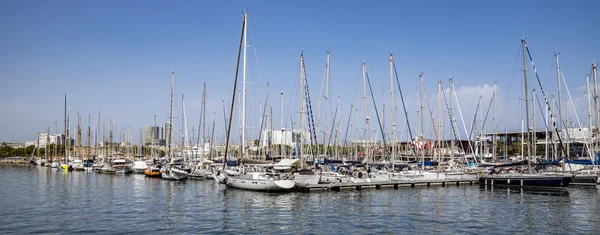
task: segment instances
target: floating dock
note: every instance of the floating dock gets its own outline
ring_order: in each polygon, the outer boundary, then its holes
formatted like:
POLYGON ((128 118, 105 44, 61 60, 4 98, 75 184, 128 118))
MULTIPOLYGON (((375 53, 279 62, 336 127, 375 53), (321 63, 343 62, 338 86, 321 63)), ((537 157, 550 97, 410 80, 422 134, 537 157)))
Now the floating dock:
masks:
POLYGON ((454 185, 458 186, 467 184, 469 185, 478 184, 479 182, 475 180, 452 180, 454 181, 442 180, 435 181, 430 180, 426 181, 413 180, 409 181, 393 181, 371 182, 342 183, 320 184, 313 184, 299 187, 299 191, 305 192, 322 191, 332 191, 353 190, 372 189, 391 188, 398 189, 401 187, 423 187, 440 186, 444 187, 454 185))

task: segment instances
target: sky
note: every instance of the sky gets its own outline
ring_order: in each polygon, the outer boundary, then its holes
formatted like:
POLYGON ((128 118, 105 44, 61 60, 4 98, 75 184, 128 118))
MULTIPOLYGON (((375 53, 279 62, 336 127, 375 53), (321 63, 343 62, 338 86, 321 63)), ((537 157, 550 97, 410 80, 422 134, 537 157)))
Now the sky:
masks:
MULTIPOLYGON (((560 65, 575 107, 567 111, 575 126, 580 119, 587 125, 586 73, 591 75, 591 65, 600 55, 598 17, 599 1, 359 1, 148 1, 0 1, 0 68, 0 142, 21 142, 35 139, 36 134, 58 124, 58 133, 64 132, 64 95, 67 94, 72 123, 76 123, 77 112, 82 116, 82 126, 98 122, 98 111, 102 122, 108 124, 109 116, 120 131, 130 127, 136 140, 141 127, 154 124, 154 114, 160 126, 169 116, 171 72, 175 72, 175 128, 182 127, 181 95, 184 95, 188 130, 198 130, 204 82, 207 87, 206 136, 215 122, 215 139, 220 140, 224 131, 223 104, 230 105, 244 8, 248 12, 247 55, 247 139, 257 139, 262 110, 267 94, 274 129, 281 128, 280 97, 283 92, 285 129, 299 121, 300 54, 304 53, 313 113, 324 131, 325 102, 330 103, 327 122, 330 128, 335 116, 340 120, 340 140, 349 126, 349 138, 364 139, 363 82, 360 65, 365 62, 373 93, 367 95, 371 137, 382 139, 373 104, 374 98, 385 133, 391 132, 391 117, 389 54, 393 55, 412 131, 419 133, 419 73, 423 74, 424 83, 430 105, 425 102, 424 133, 429 139, 433 136, 430 114, 437 119, 438 107, 437 88, 439 80, 447 90, 449 77, 453 77, 458 100, 455 104, 460 104, 463 118, 457 116, 462 139, 466 139, 465 130, 471 127, 480 95, 486 112, 493 94, 493 84, 497 81, 496 124, 499 130, 520 131, 525 110, 520 38, 525 37, 547 97, 557 93, 557 82, 555 53, 559 53, 560 65), (325 100, 323 84, 327 51, 331 52, 329 99, 325 100), (341 102, 336 116, 337 96, 341 102)), ((395 83, 397 136, 406 136, 406 124, 397 85, 395 83)), ((529 90, 536 88, 541 99, 540 89, 528 59, 529 90)), ((239 100, 236 100, 234 134, 239 135, 239 100)), ((544 129, 542 116, 536 104, 536 129, 544 129)), ((447 110, 443 112, 445 137, 450 138, 447 110)), ((487 132, 494 131, 491 110, 485 128, 487 132)), ((563 83, 563 102, 568 99, 563 83)), ((238 92, 242 85, 241 71, 238 92)))

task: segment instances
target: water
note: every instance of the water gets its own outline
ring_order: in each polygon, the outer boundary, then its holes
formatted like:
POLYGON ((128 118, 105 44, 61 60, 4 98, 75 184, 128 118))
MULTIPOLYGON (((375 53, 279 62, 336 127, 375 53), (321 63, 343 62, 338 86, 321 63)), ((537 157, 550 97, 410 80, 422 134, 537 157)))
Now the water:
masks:
POLYGON ((596 217, 600 214, 599 188, 571 188, 565 191, 522 191, 518 189, 486 189, 475 186, 388 189, 374 190, 307 193, 275 193, 253 192, 226 188, 211 181, 195 181, 175 182, 146 178, 142 175, 107 175, 88 172, 69 172, 41 167, 0 164, 0 234, 61 233, 109 234, 122 233, 150 233, 189 234, 206 233, 215 234, 246 233, 269 234, 375 234, 379 233, 392 234, 416 233, 421 234, 489 233, 566 234, 600 234, 600 226, 596 217))

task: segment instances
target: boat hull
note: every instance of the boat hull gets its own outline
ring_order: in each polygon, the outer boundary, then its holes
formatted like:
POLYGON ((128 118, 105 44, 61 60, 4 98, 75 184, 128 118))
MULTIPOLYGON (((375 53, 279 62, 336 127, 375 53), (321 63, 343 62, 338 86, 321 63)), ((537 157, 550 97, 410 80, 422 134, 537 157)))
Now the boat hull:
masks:
POLYGON ((188 178, 188 174, 186 171, 175 168, 170 168, 166 169, 162 169, 161 172, 162 179, 168 180, 172 180, 177 181, 185 180, 188 178))
POLYGON ((308 175, 303 175, 299 174, 294 176, 294 181, 296 185, 302 186, 318 184, 320 179, 320 175, 316 174, 308 175))
POLYGON ((295 185, 294 180, 278 180, 256 179, 241 179, 236 177, 232 177, 226 176, 226 185, 233 188, 258 191, 284 191, 292 189, 295 185))
POLYGON ((132 173, 139 174, 143 174, 145 173, 145 169, 143 168, 131 168, 132 172, 132 173))
POLYGON ((149 168, 148 168, 144 170, 144 174, 146 177, 155 178, 160 178, 162 177, 162 173, 158 170, 159 169, 153 170, 149 168))

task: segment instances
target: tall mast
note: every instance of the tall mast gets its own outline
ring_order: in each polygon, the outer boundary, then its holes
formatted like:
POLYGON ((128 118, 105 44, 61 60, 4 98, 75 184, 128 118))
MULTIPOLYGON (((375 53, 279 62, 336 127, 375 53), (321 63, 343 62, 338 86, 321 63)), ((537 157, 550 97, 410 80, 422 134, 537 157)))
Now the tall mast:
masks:
POLYGON ((497 92, 496 94, 497 88, 497 84, 498 83, 494 82, 493 102, 493 128, 494 132, 492 140, 492 152, 493 160, 495 163, 497 156, 497 133, 496 114, 496 110, 497 96, 496 98, 497 92))
MULTIPOLYGON (((56 157, 57 153, 57 147, 58 143, 60 143, 59 139, 57 135, 57 120, 55 120, 55 125, 54 132, 55 138, 55 142, 53 150, 53 157, 56 157)), ((53 158, 52 160, 54 160, 53 158)))
POLYGON ((370 160, 369 157, 370 153, 369 144, 369 115, 367 103, 367 93, 366 72, 366 65, 363 61, 362 67, 363 87, 363 97, 364 105, 363 110, 364 108, 365 126, 365 140, 366 152, 365 150, 366 156, 365 154, 366 159, 370 160))
POLYGON ((526 114, 525 112, 526 120, 527 133, 524 139, 527 150, 528 168, 529 173, 531 170, 529 158, 531 154, 531 150, 529 144, 529 128, 530 126, 529 121, 530 123, 529 114, 529 108, 528 103, 529 105, 528 92, 529 94, 528 85, 527 75, 526 64, 526 46, 525 39, 521 39, 523 59, 523 72, 524 76, 525 100, 525 106, 526 114))
MULTIPOLYGON (((597 76, 597 66, 594 62, 592 65, 594 85, 594 98, 595 108, 594 112, 595 118, 595 131, 592 133, 596 133, 597 136, 598 134, 599 126, 600 122, 600 118, 598 96, 597 76)), ((596 150, 597 148, 597 140, 595 140, 593 145, 596 146, 596 150)))
MULTIPOLYGON (((335 150, 335 153, 336 159, 339 159, 339 148, 335 146, 337 146, 337 142, 340 125, 340 123, 341 115, 338 119, 336 127, 336 129, 334 137, 334 142, 333 146, 335 150)), ((340 112, 340 98, 338 95, 337 100, 336 114, 334 116, 334 126, 336 122, 335 119, 336 119, 335 116, 338 116, 337 113, 340 112)), ((333 130, 333 127, 332 128, 333 130)))
MULTIPOLYGON (((553 140, 558 137, 558 133, 556 128, 553 128, 552 131, 553 141, 552 156, 552 160, 554 161, 556 157, 557 153, 557 142, 553 140)), ((556 113, 555 110, 555 96, 553 95, 551 95, 551 112, 552 114, 556 113)), ((563 165, 563 171, 565 170, 564 163, 563 165)))
MULTIPOLYGON (((223 162, 223 166, 222 170, 224 171, 227 165, 228 152, 229 144, 229 139, 231 131, 231 129, 232 117, 235 105, 235 95, 237 87, 238 74, 239 70, 240 54, 241 49, 245 46, 244 40, 246 35, 245 36, 246 28, 246 22, 247 12, 244 12, 244 16, 242 28, 242 33, 240 41, 240 47, 238 51, 238 56, 236 66, 236 70, 234 83, 233 90, 232 98, 228 121, 226 118, 227 124, 227 128, 225 132, 226 134, 226 140, 224 156, 223 162)), ((213 135, 214 133, 214 124, 213 126, 213 135)))
POLYGON ((47 133, 45 152, 45 160, 48 161, 48 157, 49 151, 48 149, 50 141, 50 128, 48 125, 47 129, 47 133))
POLYGON ((591 134, 592 130, 592 114, 591 99, 590 84, 589 75, 586 74, 586 86, 587 90, 588 110, 588 119, 587 124, 588 122, 588 128, 591 134))
MULTIPOLYGON (((302 156, 303 152, 303 147, 304 127, 305 119, 304 121, 305 115, 304 111, 305 113, 304 105, 305 107, 304 86, 304 82, 303 78, 304 74, 304 63, 303 65, 304 58, 303 53, 301 53, 300 58, 300 103, 300 121, 299 125, 300 133, 300 138, 299 142, 300 144, 299 149, 300 155, 298 156, 302 156)), ((293 136, 293 131, 292 134, 292 140, 294 139, 293 136)), ((292 131, 294 127, 292 125, 292 131)))
POLYGON ((479 139, 479 143, 478 147, 479 151, 479 157, 483 158, 484 157, 483 153, 484 151, 483 142, 484 144, 483 137, 483 97, 481 94, 479 97, 479 102, 481 105, 480 110, 479 108, 480 114, 479 116, 480 118, 479 126, 480 125, 479 139))
POLYGON ((35 153, 32 152, 32 159, 34 154, 35 154, 36 158, 36 160, 39 160, 40 158, 39 154, 40 144, 40 132, 38 132, 37 137, 36 143, 34 145, 34 149, 35 153))
MULTIPOLYGON (((453 82, 451 77, 449 80, 449 100, 450 98, 449 106, 450 118, 450 122, 451 128, 455 128, 455 124, 454 121, 452 103, 453 105, 453 94, 452 96, 453 88, 453 82)), ((453 162, 454 156, 454 152, 455 138, 453 137, 451 138, 450 157, 453 162)))
MULTIPOLYGON (((548 161, 549 147, 549 133, 548 128, 550 124, 549 123, 548 116, 548 112, 549 106, 548 108, 548 104, 546 101, 545 106, 545 144, 545 160, 548 161)), ((589 90, 588 88, 588 92, 589 94, 589 90)))
POLYGON ((81 156, 81 151, 82 147, 81 136, 82 133, 81 128, 81 120, 79 112, 78 111, 77 120, 78 124, 77 125, 77 140, 78 146, 76 154, 77 155, 81 156))
POLYGON ((284 146, 285 143, 282 141, 284 134, 285 136, 284 121, 284 94, 282 91, 280 94, 280 116, 281 114, 280 120, 280 124, 281 134, 279 140, 280 140, 280 144, 279 149, 280 147, 280 154, 282 158, 284 154, 283 150, 284 146))
MULTIPOLYGON (((99 108, 98 117, 98 124, 97 129, 95 135, 96 145, 95 154, 96 156, 100 155, 98 153, 99 142, 100 143, 99 139, 98 134, 100 131, 101 126, 100 123, 101 121, 100 116, 100 110, 99 108)), ((103 136, 103 133, 102 134, 103 136)), ((103 144, 104 146, 104 143, 103 144)))
POLYGON ((442 135, 441 134, 443 125, 442 112, 442 86, 442 82, 438 80, 438 128, 437 135, 438 147, 437 145, 438 151, 435 152, 437 152, 440 163, 443 162, 442 148, 442 144, 441 139, 442 135))
POLYGON ((241 135, 242 141, 242 147, 243 157, 247 157, 247 152, 245 147, 246 145, 245 136, 246 138, 246 64, 247 64, 246 60, 247 36, 246 38, 247 26, 247 12, 244 12, 244 17, 243 42, 243 67, 242 76, 243 80, 242 95, 242 131, 241 135))
MULTIPOLYGON (((151 159, 154 160, 155 146, 155 141, 154 143, 155 138, 157 135, 157 133, 155 133, 157 128, 156 119, 156 114, 154 114, 154 120, 153 135, 153 139, 151 141, 152 148, 151 151, 150 156, 151 154, 151 159)), ((165 131, 163 128, 163 132, 165 131)))
POLYGON ((563 120, 563 110, 562 105, 561 86, 560 66, 559 63, 559 56, 558 58, 559 53, 555 53, 554 55, 556 60, 557 76, 557 92, 559 103, 558 101, 559 106, 558 110, 559 114, 559 126, 561 130, 565 128, 564 127, 562 120, 563 120))
MULTIPOLYGON (((324 142, 328 137, 327 132, 328 134, 328 125, 329 102, 328 97, 329 99, 329 81, 330 61, 330 53, 331 52, 327 51, 327 59, 326 70, 325 99, 325 113, 324 138, 324 142)), ((327 156, 329 143, 327 143, 325 147, 325 156, 327 156)))
MULTIPOLYGON (((535 105, 532 110, 533 117, 532 119, 533 123, 531 139, 531 142, 533 157, 537 157, 537 145, 536 128, 537 130, 536 121, 536 111, 535 107, 534 109, 535 105)), ((534 88, 532 91, 532 100, 536 98, 536 91, 534 88)))
POLYGON ((187 141, 189 141, 187 130, 187 120, 185 106, 184 100, 184 96, 182 93, 182 113, 183 111, 182 118, 183 124, 182 141, 181 145, 182 151, 182 156, 185 162, 186 160, 186 154, 185 154, 184 150, 187 150, 188 146, 189 146, 187 141))
POLYGON ((87 140, 87 145, 86 160, 89 160, 91 152, 91 114, 88 114, 88 123, 87 140))
POLYGON ((206 105, 206 83, 204 83, 203 90, 203 98, 202 118, 202 122, 201 126, 202 130, 201 135, 202 135, 201 140, 201 146, 198 147, 201 148, 204 150, 205 142, 206 142, 205 138, 206 128, 206 105))
POLYGON ((394 99, 395 101, 394 92, 394 87, 393 66, 393 54, 390 53, 389 58, 390 86, 390 90, 391 120, 391 125, 392 123, 391 131, 391 135, 392 135, 390 139, 392 148, 391 154, 392 170, 394 169, 395 156, 396 144, 396 131, 395 112, 395 108, 394 99))
POLYGON ((420 121, 421 141, 422 146, 421 147, 422 169, 424 169, 424 153, 425 148, 424 140, 425 142, 424 135, 424 116, 423 95, 423 82, 422 73, 419 74, 420 94, 420 121))
POLYGON ((65 92, 64 107, 64 131, 65 135, 64 137, 65 139, 64 144, 65 150, 64 154, 65 154, 64 160, 66 164, 67 161, 68 147, 68 138, 67 119, 67 95, 65 92))
POLYGON ((169 119, 167 128, 168 132, 167 141, 167 160, 171 162, 172 154, 172 140, 173 142, 172 136, 173 118, 173 114, 174 94, 175 94, 174 87, 175 80, 174 76, 174 72, 172 72, 172 86, 170 100, 170 108, 169 119))

